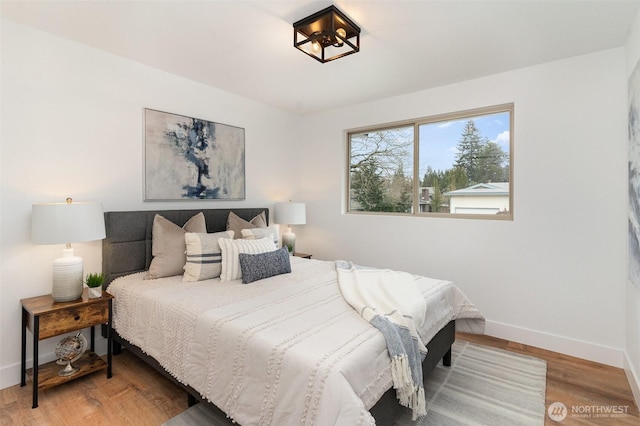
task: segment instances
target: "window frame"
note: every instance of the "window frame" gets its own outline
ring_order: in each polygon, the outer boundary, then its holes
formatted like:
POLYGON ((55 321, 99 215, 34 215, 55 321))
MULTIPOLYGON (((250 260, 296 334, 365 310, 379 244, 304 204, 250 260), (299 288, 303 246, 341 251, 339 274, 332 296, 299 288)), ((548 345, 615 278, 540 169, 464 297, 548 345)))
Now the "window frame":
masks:
POLYGON ((391 122, 377 125, 349 129, 345 130, 346 144, 346 167, 345 210, 345 214, 362 215, 377 215, 411 217, 427 217, 508 221, 514 221, 514 117, 515 107, 514 102, 447 113, 407 120, 391 122), (476 117, 506 112, 509 113, 509 209, 507 213, 501 214, 457 213, 427 212, 419 212, 419 193, 422 179, 419 175, 420 151, 420 126, 441 122, 472 119, 476 117), (351 136, 355 134, 387 130, 406 126, 413 126, 414 139, 413 144, 413 171, 412 213, 366 211, 351 210, 351 136))

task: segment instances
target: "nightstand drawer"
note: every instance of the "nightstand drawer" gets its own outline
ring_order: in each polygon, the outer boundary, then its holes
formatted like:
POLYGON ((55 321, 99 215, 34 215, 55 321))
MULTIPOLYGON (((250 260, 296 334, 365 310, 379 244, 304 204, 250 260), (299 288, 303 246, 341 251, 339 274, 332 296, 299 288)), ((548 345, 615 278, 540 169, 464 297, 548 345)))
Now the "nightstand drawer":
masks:
POLYGON ((89 305, 79 306, 76 308, 72 308, 44 313, 40 315, 39 332, 39 339, 46 339, 46 338, 108 322, 108 303, 95 303, 89 305))

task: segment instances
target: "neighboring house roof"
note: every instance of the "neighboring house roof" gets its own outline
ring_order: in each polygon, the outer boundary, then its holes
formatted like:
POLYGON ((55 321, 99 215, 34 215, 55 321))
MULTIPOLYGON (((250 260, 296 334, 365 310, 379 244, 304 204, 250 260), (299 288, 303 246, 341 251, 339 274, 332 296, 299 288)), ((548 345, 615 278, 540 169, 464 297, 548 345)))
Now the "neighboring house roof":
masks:
POLYGON ((446 192, 442 195, 449 196, 509 196, 509 182, 495 182, 493 183, 481 183, 465 188, 446 192))

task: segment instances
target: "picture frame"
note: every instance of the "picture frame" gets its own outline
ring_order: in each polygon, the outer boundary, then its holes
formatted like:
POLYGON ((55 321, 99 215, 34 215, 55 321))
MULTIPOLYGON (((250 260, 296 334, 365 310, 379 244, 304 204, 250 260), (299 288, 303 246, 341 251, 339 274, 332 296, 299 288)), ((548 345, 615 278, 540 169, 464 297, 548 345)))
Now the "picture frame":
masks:
POLYGON ((628 256, 629 256, 628 263, 629 268, 628 273, 629 280, 640 290, 640 61, 638 61, 628 81, 628 191, 629 195, 628 214, 628 241, 629 245, 628 256))
POLYGON ((243 128, 192 117, 145 108, 144 113, 144 201, 196 200, 244 200, 246 196, 245 181, 245 133, 243 128))

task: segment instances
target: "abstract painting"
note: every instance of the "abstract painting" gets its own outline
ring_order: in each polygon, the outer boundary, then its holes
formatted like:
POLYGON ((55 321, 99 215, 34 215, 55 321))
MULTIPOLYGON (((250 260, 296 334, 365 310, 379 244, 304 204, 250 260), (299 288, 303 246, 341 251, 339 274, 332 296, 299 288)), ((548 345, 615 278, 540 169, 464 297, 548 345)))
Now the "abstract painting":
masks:
POLYGON ((629 243, 629 280, 640 290, 640 60, 636 65, 629 79, 628 86, 628 141, 629 145, 628 149, 629 205, 628 225, 629 243))
POLYGON ((244 129, 232 126, 180 115, 163 112, 145 108, 144 112, 145 126, 145 201, 206 199, 235 200, 245 199, 245 156, 244 129))

